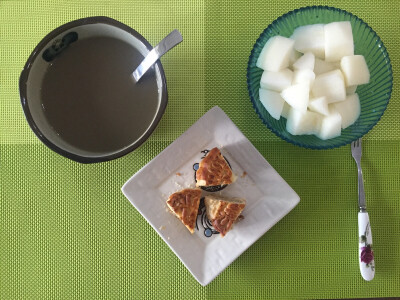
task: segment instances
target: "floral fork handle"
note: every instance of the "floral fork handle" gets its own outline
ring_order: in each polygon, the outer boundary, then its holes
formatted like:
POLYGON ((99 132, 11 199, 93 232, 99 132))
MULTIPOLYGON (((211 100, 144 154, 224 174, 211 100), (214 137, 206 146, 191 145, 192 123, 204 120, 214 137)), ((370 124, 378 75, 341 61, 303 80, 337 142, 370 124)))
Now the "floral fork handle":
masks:
POLYGON ((369 219, 368 213, 360 211, 358 214, 359 241, 359 261, 361 274, 364 279, 368 281, 373 280, 375 272, 375 268, 374 255, 372 247, 372 237, 369 219))
POLYGON ((359 239, 359 261, 361 274, 364 279, 368 281, 373 280, 375 273, 375 269, 374 254, 372 248, 372 237, 370 224, 369 217, 366 207, 364 187, 361 164, 362 150, 362 142, 360 138, 359 140, 352 142, 351 147, 352 156, 356 162, 358 170, 358 198, 359 210, 358 217, 359 239))

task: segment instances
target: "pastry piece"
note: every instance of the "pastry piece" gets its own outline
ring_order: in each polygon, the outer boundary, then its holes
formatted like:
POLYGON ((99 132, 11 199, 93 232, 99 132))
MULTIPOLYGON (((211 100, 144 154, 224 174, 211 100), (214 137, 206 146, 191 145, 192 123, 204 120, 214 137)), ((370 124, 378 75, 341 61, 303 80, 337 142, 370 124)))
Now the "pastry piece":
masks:
POLYGON ((207 216, 210 221, 215 229, 224 237, 229 230, 231 229, 233 224, 238 218, 244 208, 246 204, 246 200, 242 198, 227 198, 219 196, 207 195, 204 200, 207 216))
POLYGON ((189 189, 184 189, 171 195, 166 202, 169 208, 182 222, 193 235, 196 222, 201 195, 201 189, 189 189))
POLYGON ((196 172, 196 177, 197 181, 196 186, 200 187, 201 186, 207 187, 212 186, 227 185, 232 183, 235 181, 235 177, 230 167, 218 148, 215 147, 208 152, 206 156, 202 159, 196 172))

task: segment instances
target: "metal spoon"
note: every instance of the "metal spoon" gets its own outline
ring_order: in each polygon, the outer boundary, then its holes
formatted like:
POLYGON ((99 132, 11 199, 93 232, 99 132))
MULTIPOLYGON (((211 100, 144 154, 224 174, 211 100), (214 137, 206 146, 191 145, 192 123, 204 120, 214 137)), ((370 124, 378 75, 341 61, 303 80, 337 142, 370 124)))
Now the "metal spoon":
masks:
POLYGON ((138 82, 141 78, 156 61, 163 55, 168 51, 177 45, 183 40, 182 36, 179 31, 175 29, 170 33, 162 40, 148 53, 144 59, 135 70, 132 75, 133 75, 135 82, 138 82))

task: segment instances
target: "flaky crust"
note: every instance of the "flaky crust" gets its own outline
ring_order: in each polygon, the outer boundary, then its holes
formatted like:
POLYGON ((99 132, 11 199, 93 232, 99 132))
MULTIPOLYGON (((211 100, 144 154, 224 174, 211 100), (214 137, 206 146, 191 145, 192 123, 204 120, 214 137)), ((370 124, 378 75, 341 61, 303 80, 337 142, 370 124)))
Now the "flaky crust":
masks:
POLYGON ((199 165, 199 168, 196 172, 196 177, 197 181, 196 186, 212 186, 225 185, 233 183, 235 178, 230 167, 222 155, 219 149, 216 147, 209 151, 205 158, 202 159, 199 165))
POLYGON ((201 195, 201 189, 185 189, 171 195, 166 202, 169 208, 182 222, 188 229, 193 235, 198 212, 201 195))
POLYGON ((207 215, 213 226, 218 232, 219 232, 223 238, 229 230, 231 230, 233 223, 236 221, 243 210, 246 204, 247 203, 234 203, 222 200, 208 199, 206 196, 205 203, 206 208, 207 212, 207 215))

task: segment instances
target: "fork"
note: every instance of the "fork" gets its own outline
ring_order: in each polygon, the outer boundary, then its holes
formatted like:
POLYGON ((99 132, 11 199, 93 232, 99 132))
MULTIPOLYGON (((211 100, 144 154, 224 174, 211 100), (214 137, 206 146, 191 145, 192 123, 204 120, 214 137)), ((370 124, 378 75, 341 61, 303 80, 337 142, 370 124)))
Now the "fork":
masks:
POLYGON ((375 269, 374 254, 372 248, 372 236, 368 212, 367 213, 364 188, 361 164, 362 150, 362 145, 361 138, 351 143, 351 149, 352 155, 357 165, 358 171, 358 204, 359 208, 358 219, 359 243, 359 259, 360 271, 362 276, 365 280, 369 281, 373 279, 375 274, 375 269))

